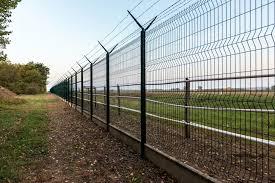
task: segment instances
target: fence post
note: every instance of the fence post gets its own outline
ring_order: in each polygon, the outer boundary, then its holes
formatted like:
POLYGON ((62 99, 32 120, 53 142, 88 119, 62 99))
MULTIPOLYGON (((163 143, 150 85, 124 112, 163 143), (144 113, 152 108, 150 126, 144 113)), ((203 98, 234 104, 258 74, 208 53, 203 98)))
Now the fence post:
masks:
POLYGON ((77 109, 77 96, 78 98, 77 93, 77 71, 75 74, 75 109, 77 109))
POLYGON ((144 29, 141 32, 141 94, 140 92, 141 97, 141 101, 140 105, 141 109, 141 118, 140 116, 141 122, 141 157, 144 158, 144 146, 146 142, 146 73, 145 52, 145 34, 146 36, 144 29))
POLYGON ((97 102, 96 104, 97 101, 96 100, 97 98, 96 87, 94 87, 95 92, 94 93, 95 106, 94 104, 95 108, 97 107, 97 102))
POLYGON ((81 86, 80 85, 81 93, 81 105, 80 103, 81 107, 80 105, 81 109, 81 114, 83 115, 84 100, 83 89, 84 89, 83 82, 83 67, 77 62, 76 62, 80 68, 81 76, 81 82, 80 80, 81 86))
POLYGON ((67 100, 66 91, 66 77, 63 81, 63 93, 64 97, 63 97, 65 101, 67 100))
POLYGON ((145 50, 146 46, 146 32, 155 20, 157 17, 154 18, 145 29, 130 12, 129 10, 128 12, 133 19, 141 29, 141 73, 141 81, 140 102, 140 111, 141 109, 140 117, 141 123, 140 125, 141 135, 140 154, 141 158, 144 158, 144 152, 146 140, 146 57, 145 59, 146 54, 145 50))
POLYGON ((61 80, 61 93, 63 100, 65 98, 64 95, 64 82, 65 81, 61 80))
POLYGON ((99 43, 104 50, 105 50, 106 54, 106 117, 107 131, 109 131, 110 117, 110 78, 109 73, 110 75, 109 68, 110 68, 109 65, 109 57, 112 52, 116 47, 117 45, 114 46, 111 51, 107 51, 107 50, 99 41, 99 43))
POLYGON ((65 77, 63 82, 64 90, 64 98, 66 102, 67 100, 67 92, 66 81, 66 77, 65 77))
POLYGON ((62 82, 64 81, 61 80, 59 85, 60 85, 59 91, 60 89, 60 94, 61 98, 64 98, 63 94, 62 90, 63 92, 63 83, 62 82))
POLYGON ((71 95, 70 98, 71 96, 70 100, 71 102, 71 107, 73 103, 73 75, 71 75, 71 85, 70 83, 71 91, 71 95))
POLYGON ((117 85, 117 92, 118 98, 117 96, 118 104, 118 115, 122 114, 121 113, 121 109, 120 108, 121 104, 120 99, 120 87, 121 86, 117 85))
MULTIPOLYGON (((75 109, 77 109, 77 72, 72 66, 72 69, 75 73, 75 95, 74 93, 75 97, 75 104, 74 102, 75 106, 75 109)), ((72 77, 73 79, 73 74, 72 77)), ((73 84, 72 83, 72 85, 73 85, 73 84)), ((72 87, 73 89, 73 86, 72 87)), ((73 98, 73 95, 72 96, 73 98)), ((72 100, 73 100, 73 99, 72 98, 72 100)))
POLYGON ((270 166, 270 173, 271 171, 270 175, 270 179, 272 181, 270 182, 275 181, 275 147, 273 146, 274 147, 269 147, 271 148, 270 153, 270 164, 269 162, 270 166))
POLYGON ((62 97, 65 101, 66 100, 65 91, 66 91, 65 88, 65 82, 63 78, 62 82, 62 86, 61 84, 62 88, 62 97))
POLYGON ((106 101, 106 87, 104 86, 103 100, 104 105, 104 109, 106 112, 106 104, 107 106, 106 101))
POLYGON ((58 95, 59 96, 62 98, 61 88, 62 89, 61 81, 59 81, 57 89, 58 95))
POLYGON ((64 94, 64 98, 66 102, 67 98, 66 87, 66 78, 64 78, 63 82, 63 86, 64 92, 63 90, 64 94))
POLYGON ((93 65, 91 62, 90 67, 90 115, 92 121, 93 115, 93 65))
POLYGON ((65 99, 65 95, 64 90, 65 92, 64 87, 64 80, 62 80, 61 83, 61 94, 63 99, 65 99))
POLYGON ((189 123, 189 113, 188 109, 190 97, 190 80, 189 82, 188 78, 186 78, 185 87, 185 112, 184 119, 186 123, 185 126, 185 136, 186 138, 190 138, 190 125, 186 124, 189 123))
POLYGON ((64 90, 65 100, 67 103, 67 78, 65 76, 64 83, 64 90))
POLYGON ((69 97, 68 86, 68 78, 65 79, 66 91, 66 101, 68 102, 69 97))
POLYGON ((67 97, 67 101, 69 104, 69 78, 66 78, 66 85, 67 97))
POLYGON ((61 95, 63 99, 65 98, 64 95, 64 82, 65 81, 61 80, 61 95))
POLYGON ((83 116, 83 111, 84 109, 83 110, 84 106, 84 92, 83 77, 83 69, 81 66, 81 113, 83 116))
POLYGON ((93 115, 93 65, 99 58, 96 59, 93 63, 85 56, 84 56, 86 59, 90 64, 90 117, 92 121, 93 115))
POLYGON ((107 127, 107 131, 109 131, 110 117, 110 82, 109 84, 110 80, 109 77, 110 79, 109 73, 110 75, 109 68, 109 51, 106 55, 106 101, 107 99, 106 104, 106 119, 107 127))

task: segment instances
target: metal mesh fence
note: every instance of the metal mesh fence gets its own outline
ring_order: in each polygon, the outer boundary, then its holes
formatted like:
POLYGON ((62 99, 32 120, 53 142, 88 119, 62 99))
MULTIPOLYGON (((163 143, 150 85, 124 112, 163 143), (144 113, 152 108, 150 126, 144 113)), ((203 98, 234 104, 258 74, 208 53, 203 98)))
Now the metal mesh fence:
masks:
MULTIPOLYGON (((146 32, 145 46, 140 42, 140 37, 134 38, 123 46, 111 53, 109 64, 103 59, 93 65, 93 87, 90 86, 90 76, 89 68, 84 71, 84 87, 83 91, 79 88, 81 80, 78 73, 76 84, 75 77, 68 81, 73 94, 76 90, 71 85, 77 85, 78 100, 77 105, 81 103, 80 93, 84 92, 85 110, 90 111, 89 103, 91 99, 89 93, 93 89, 93 96, 94 116, 106 121, 106 64, 110 65, 110 115, 111 125, 115 126, 140 139, 142 135, 141 114, 141 75, 142 47, 145 51, 146 89, 146 126, 145 131, 146 139, 145 143, 219 180, 226 182, 270 182, 275 181, 275 63, 275 0, 203 0, 190 3, 169 19, 158 24, 146 32)), ((64 97, 64 81, 52 88, 52 92, 64 97)))
POLYGON ((83 106, 85 111, 89 112, 91 111, 90 108, 90 88, 91 90, 90 81, 90 69, 89 67, 87 68, 83 71, 83 99, 84 97, 83 102, 83 106))
POLYGON ((206 173, 220 177, 227 181, 251 180, 266 181, 269 170, 269 152, 268 139, 274 139, 274 134, 270 133, 274 128, 274 92, 269 90, 274 84, 274 59, 269 57, 274 55, 274 43, 270 38, 274 24, 273 13, 267 12, 274 8, 274 2, 266 1, 199 1, 184 11, 157 26, 148 33, 147 42, 147 80, 148 112, 153 115, 147 123, 148 129, 148 142, 158 148, 198 168, 203 167, 206 173))
POLYGON ((110 98, 111 108, 110 119, 112 124, 128 132, 138 138, 140 138, 140 116, 136 114, 140 111, 139 97, 140 99, 140 39, 136 38, 118 50, 111 54, 110 59, 110 88, 111 94, 110 98))
POLYGON ((101 59, 94 67, 93 77, 94 89, 94 94, 93 98, 94 104, 94 115, 100 118, 105 122, 106 122, 106 59, 101 59))

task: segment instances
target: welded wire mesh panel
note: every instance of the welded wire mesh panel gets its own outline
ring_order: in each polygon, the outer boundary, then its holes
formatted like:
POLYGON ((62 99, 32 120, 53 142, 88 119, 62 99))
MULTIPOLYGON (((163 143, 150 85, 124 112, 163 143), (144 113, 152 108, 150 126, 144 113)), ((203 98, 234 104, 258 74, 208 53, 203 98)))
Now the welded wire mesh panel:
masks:
POLYGON ((138 37, 113 53, 110 57, 110 90, 111 98, 110 96, 111 110, 111 115, 110 119, 112 124, 124 130, 138 138, 140 138, 140 75, 140 41, 138 37))
POLYGON ((93 91, 93 97, 94 108, 93 106, 95 116, 100 118, 106 122, 106 60, 105 58, 96 63, 93 68, 93 86, 94 84, 93 91))
MULTIPOLYGON (((146 32, 146 86, 147 144, 221 181, 228 182, 275 182, 275 16, 275 0, 191 0, 189 1, 178 1, 172 9, 161 14, 152 29, 146 32)), ((141 42, 134 32, 118 45, 122 45, 110 55, 110 94, 111 124, 140 139, 140 69, 141 42)), ((93 64, 93 86, 90 86, 90 68, 85 69, 83 75, 84 110, 90 111, 90 91, 93 90, 93 102, 94 116, 106 122, 106 62, 105 58, 93 64)), ((79 72, 71 79, 73 102, 77 101, 78 107, 81 103, 81 73, 79 72)), ((65 97, 64 81, 51 88, 52 93, 65 97)))
POLYGON ((90 69, 88 66, 83 72, 83 106, 84 110, 90 112, 90 88, 91 90, 90 83, 90 69))
POLYGON ((147 65, 146 69, 147 77, 147 143, 206 173, 223 181, 236 182, 258 181, 269 182, 274 174, 275 137, 274 94, 275 77, 274 56, 274 9, 274 1, 268 0, 203 0, 185 8, 172 18, 156 26, 147 33, 146 48, 147 65))

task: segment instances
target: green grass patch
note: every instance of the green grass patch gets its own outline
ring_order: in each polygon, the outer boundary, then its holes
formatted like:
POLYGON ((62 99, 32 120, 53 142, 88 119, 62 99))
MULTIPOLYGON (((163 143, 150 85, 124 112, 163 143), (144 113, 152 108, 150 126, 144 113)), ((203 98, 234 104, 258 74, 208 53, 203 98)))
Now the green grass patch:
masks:
MULTIPOLYGON (((216 108, 215 110, 209 109, 188 109, 188 117, 189 121, 202 125, 245 135, 266 139, 275 140, 275 113, 260 112, 225 110, 217 110, 217 108, 253 109, 275 109, 275 98, 273 97, 273 93, 269 95, 229 94, 214 94, 210 93, 208 94, 192 94, 189 102, 189 106, 200 107, 207 107, 216 108)), ((185 119, 185 110, 183 107, 167 105, 166 103, 180 105, 184 105, 185 100, 184 97, 184 93, 170 93, 165 93, 149 94, 146 98, 165 103, 156 103, 147 101, 147 112, 159 116, 181 121, 185 119)), ((120 101, 121 106, 137 110, 140 110, 140 105, 139 100, 133 99, 121 98, 120 101)), ((111 104, 118 105, 118 98, 111 98, 111 104)), ((104 103, 104 96, 97 96, 97 101, 104 103)))
POLYGON ((36 95, 32 96, 23 96, 19 98, 26 102, 20 103, 0 103, 0 182, 16 182, 20 181, 20 177, 23 172, 23 167, 28 166, 37 163, 38 159, 42 157, 48 153, 47 140, 47 133, 48 129, 47 124, 48 120, 46 112, 47 112, 46 104, 47 100, 46 95, 36 95))

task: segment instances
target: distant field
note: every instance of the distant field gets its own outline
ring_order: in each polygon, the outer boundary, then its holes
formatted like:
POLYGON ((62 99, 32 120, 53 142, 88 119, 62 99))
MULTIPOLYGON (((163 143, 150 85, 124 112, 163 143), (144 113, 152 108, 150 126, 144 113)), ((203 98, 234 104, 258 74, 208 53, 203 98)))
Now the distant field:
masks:
MULTIPOLYGON (((232 132, 265 139, 271 138, 270 139, 275 140, 275 115, 274 111, 275 107, 275 100, 274 93, 262 92, 264 93, 256 92, 247 93, 239 92, 240 93, 227 92, 222 94, 215 92, 211 92, 191 93, 190 99, 188 101, 188 106, 191 106, 188 110, 188 118, 191 122, 232 132), (194 109, 194 107, 206 107, 203 109, 194 109)), ((147 101, 147 112, 155 115, 180 121, 185 119, 185 111, 184 107, 185 99, 184 92, 148 92, 147 99, 154 101, 147 101)), ((139 110, 139 99, 135 98, 120 98, 120 106, 137 110, 139 110)), ((114 95, 111 99, 111 105, 118 105, 118 99, 114 95)), ((124 96, 137 97, 139 93, 126 93, 120 93, 124 96)), ((96 101, 103 103, 104 101, 104 96, 96 96, 96 101)))

